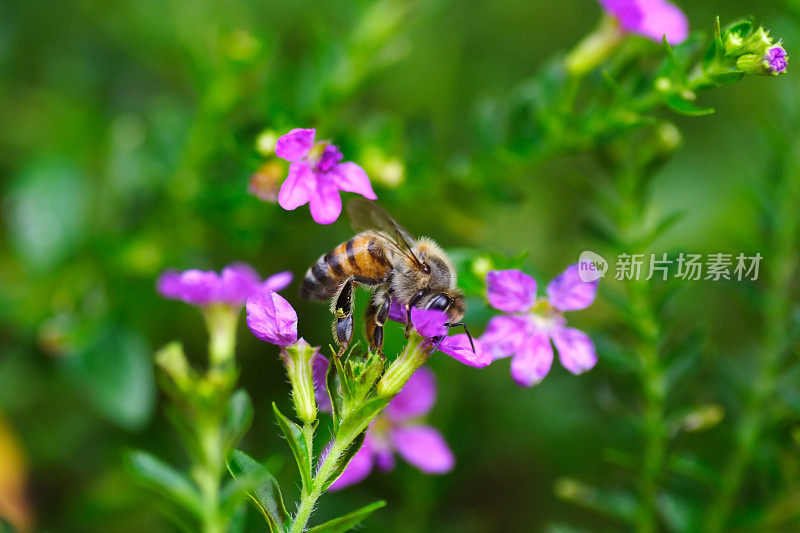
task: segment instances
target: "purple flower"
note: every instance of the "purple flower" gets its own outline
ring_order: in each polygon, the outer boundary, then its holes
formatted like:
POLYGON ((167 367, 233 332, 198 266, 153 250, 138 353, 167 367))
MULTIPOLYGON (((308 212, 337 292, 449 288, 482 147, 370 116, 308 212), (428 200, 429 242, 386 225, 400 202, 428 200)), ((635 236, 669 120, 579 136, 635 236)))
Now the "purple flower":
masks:
POLYGON ((275 292, 268 288, 264 289, 248 298, 246 304, 246 321, 249 328, 254 335, 261 340, 280 346, 288 346, 296 342, 298 337, 297 326, 298 318, 296 312, 288 301, 275 292))
POLYGON ((599 281, 585 282, 580 279, 577 265, 571 265, 547 286, 547 298, 537 300, 536 283, 534 279, 518 270, 490 271, 487 275, 487 295, 490 304, 499 310, 512 313, 491 318, 486 331, 480 340, 484 350, 494 359, 512 356, 511 373, 516 382, 523 386, 534 386, 545 377, 551 368, 554 352, 550 341, 557 349, 561 363, 567 370, 576 375, 591 369, 597 363, 597 354, 593 342, 586 334, 576 329, 567 327, 563 312, 584 309, 594 301, 599 281))
POLYGON ((291 163, 287 178, 279 190, 278 201, 280 206, 287 210, 293 210, 309 202, 312 217, 318 224, 330 224, 337 220, 341 212, 342 206, 339 191, 358 193, 372 200, 377 198, 371 186, 368 176, 360 166, 351 162, 341 162, 343 157, 337 146, 325 142, 315 143, 315 129, 294 129, 278 139, 275 148, 275 154, 291 163))
POLYGON ((414 328, 421 336, 425 337, 434 345, 438 343, 437 349, 464 364, 478 368, 485 367, 493 361, 490 354, 484 350, 478 339, 473 340, 475 350, 473 351, 469 338, 465 333, 447 337, 448 327, 444 324, 448 321, 446 313, 440 310, 432 310, 413 307, 411 311, 411 317, 414 328), (439 342, 440 337, 444 338, 439 342))
POLYGON ((688 36, 688 21, 686 15, 676 6, 664 0, 598 0, 605 11, 618 20, 623 30, 643 36, 661 44, 664 35, 670 44, 674 45, 682 43, 688 36))
POLYGON ((788 64, 788 57, 784 48, 779 44, 768 49, 764 57, 764 61, 769 72, 776 75, 786 71, 788 64))
POLYGON ((418 370, 369 427, 364 443, 340 476, 331 486, 329 490, 338 490, 361 481, 366 478, 375 466, 384 471, 392 470, 395 465, 394 452, 407 462, 428 474, 443 474, 454 468, 455 460, 453 453, 438 430, 431 426, 419 423, 418 419, 431 411, 436 399, 436 382, 434 374, 428 369, 424 367, 418 370))
POLYGON ((157 290, 163 296, 170 299, 175 299, 199 306, 204 306, 212 304, 227 304, 233 306, 243 305, 249 296, 264 288, 276 291, 282 290, 292 282, 292 273, 287 271, 281 272, 270 277, 262 282, 257 272, 249 265, 242 263, 235 263, 224 268, 220 274, 212 271, 205 271, 194 269, 181 272, 170 270, 163 273, 157 281, 157 290))

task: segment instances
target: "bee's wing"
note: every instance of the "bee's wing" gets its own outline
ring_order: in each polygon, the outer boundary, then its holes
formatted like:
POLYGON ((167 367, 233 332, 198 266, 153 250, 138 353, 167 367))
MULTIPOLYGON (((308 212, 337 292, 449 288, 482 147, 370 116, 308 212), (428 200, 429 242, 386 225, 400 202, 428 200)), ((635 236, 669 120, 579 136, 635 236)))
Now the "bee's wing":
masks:
POLYGON ((415 241, 412 235, 381 207, 375 202, 361 198, 356 198, 348 201, 347 211, 355 231, 377 230, 386 241, 419 267, 424 266, 414 253, 412 247, 415 241))

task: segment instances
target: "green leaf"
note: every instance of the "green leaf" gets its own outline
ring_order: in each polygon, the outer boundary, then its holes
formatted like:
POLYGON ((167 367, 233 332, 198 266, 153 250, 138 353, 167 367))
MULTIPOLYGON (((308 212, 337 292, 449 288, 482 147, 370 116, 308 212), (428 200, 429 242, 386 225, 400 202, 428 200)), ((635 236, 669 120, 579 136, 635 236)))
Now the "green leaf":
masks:
POLYGON ((254 416, 254 410, 251 399, 245 390, 240 389, 233 394, 229 401, 226 422, 226 430, 229 448, 237 445, 245 435, 251 424, 254 416))
POLYGON ((333 430, 335 432, 337 431, 341 420, 342 404, 342 399, 339 393, 339 375, 336 369, 339 366, 335 364, 330 364, 326 376, 326 388, 332 408, 333 430))
POLYGON ((386 505, 386 501, 377 501, 345 515, 331 520, 315 527, 311 528, 308 533, 344 533, 357 526, 371 514, 378 509, 382 508, 386 505))
POLYGON ((156 457, 146 452, 138 450, 129 453, 126 458, 126 462, 132 475, 143 484, 163 495, 197 516, 202 516, 202 498, 196 487, 187 477, 156 457))
POLYGON ((322 486, 323 491, 327 490, 336 480, 340 476, 355 454, 356 454, 363 444, 366 436, 366 431, 364 431, 355 438, 348 447, 337 460, 336 468, 322 486))
POLYGON ((705 116, 714 113, 714 108, 706 108, 700 107, 676 94, 669 94, 666 99, 665 102, 668 107, 677 113, 689 116, 705 116))
POLYGON ((672 47, 667 40, 666 35, 662 39, 662 44, 666 54, 666 64, 664 69, 662 70, 663 74, 676 81, 680 82, 683 87, 688 83, 688 77, 684 68, 678 60, 672 47))
POLYGON ((283 433, 295 458, 301 478, 303 488, 306 493, 310 493, 312 486, 312 473, 311 456, 308 444, 301 428, 282 414, 275 403, 273 402, 272 406, 279 426, 283 433))
POLYGON ((155 401, 155 390, 151 355, 151 351, 141 335, 133 331, 113 326, 105 326, 82 348, 64 358, 66 369, 77 382, 76 387, 90 399, 97 410, 114 422, 128 429, 139 429, 149 420, 155 401))
POLYGON ((286 530, 288 517, 277 480, 271 474, 266 467, 242 451, 234 451, 228 464, 228 468, 232 476, 241 483, 241 487, 247 492, 254 504, 264 517, 273 533, 286 530))
POLYGON ((345 441, 354 435, 362 432, 372 420, 389 402, 392 398, 380 398, 376 397, 368 400, 346 416, 342 422, 337 432, 337 440, 345 441))

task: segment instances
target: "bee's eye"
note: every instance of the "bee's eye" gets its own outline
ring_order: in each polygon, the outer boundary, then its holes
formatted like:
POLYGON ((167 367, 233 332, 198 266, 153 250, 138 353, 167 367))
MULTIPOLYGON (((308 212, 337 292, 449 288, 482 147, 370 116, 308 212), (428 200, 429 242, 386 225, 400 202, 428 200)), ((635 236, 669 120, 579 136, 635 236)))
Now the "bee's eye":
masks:
POLYGON ((428 306, 428 309, 435 309, 443 311, 447 310, 451 303, 451 298, 444 294, 438 294, 432 299, 428 306))
POLYGON ((427 274, 430 274, 431 270, 430 266, 428 263, 424 263, 423 266, 423 272, 427 274))

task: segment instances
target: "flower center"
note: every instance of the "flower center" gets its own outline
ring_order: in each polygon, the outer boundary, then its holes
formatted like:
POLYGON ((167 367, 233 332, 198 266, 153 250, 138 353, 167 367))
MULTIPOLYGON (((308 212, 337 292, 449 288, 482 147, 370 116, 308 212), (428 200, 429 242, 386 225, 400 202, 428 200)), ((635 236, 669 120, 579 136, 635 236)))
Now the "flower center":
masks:
POLYGON ((342 160, 343 156, 337 147, 327 141, 322 141, 315 144, 307 154, 306 159, 312 166, 315 172, 324 173, 330 170, 342 160))
POLYGON ((566 320, 562 312, 550 304, 546 298, 539 298, 530 311, 530 319, 536 329, 545 331, 549 331, 555 328, 560 327, 566 324, 566 320))

